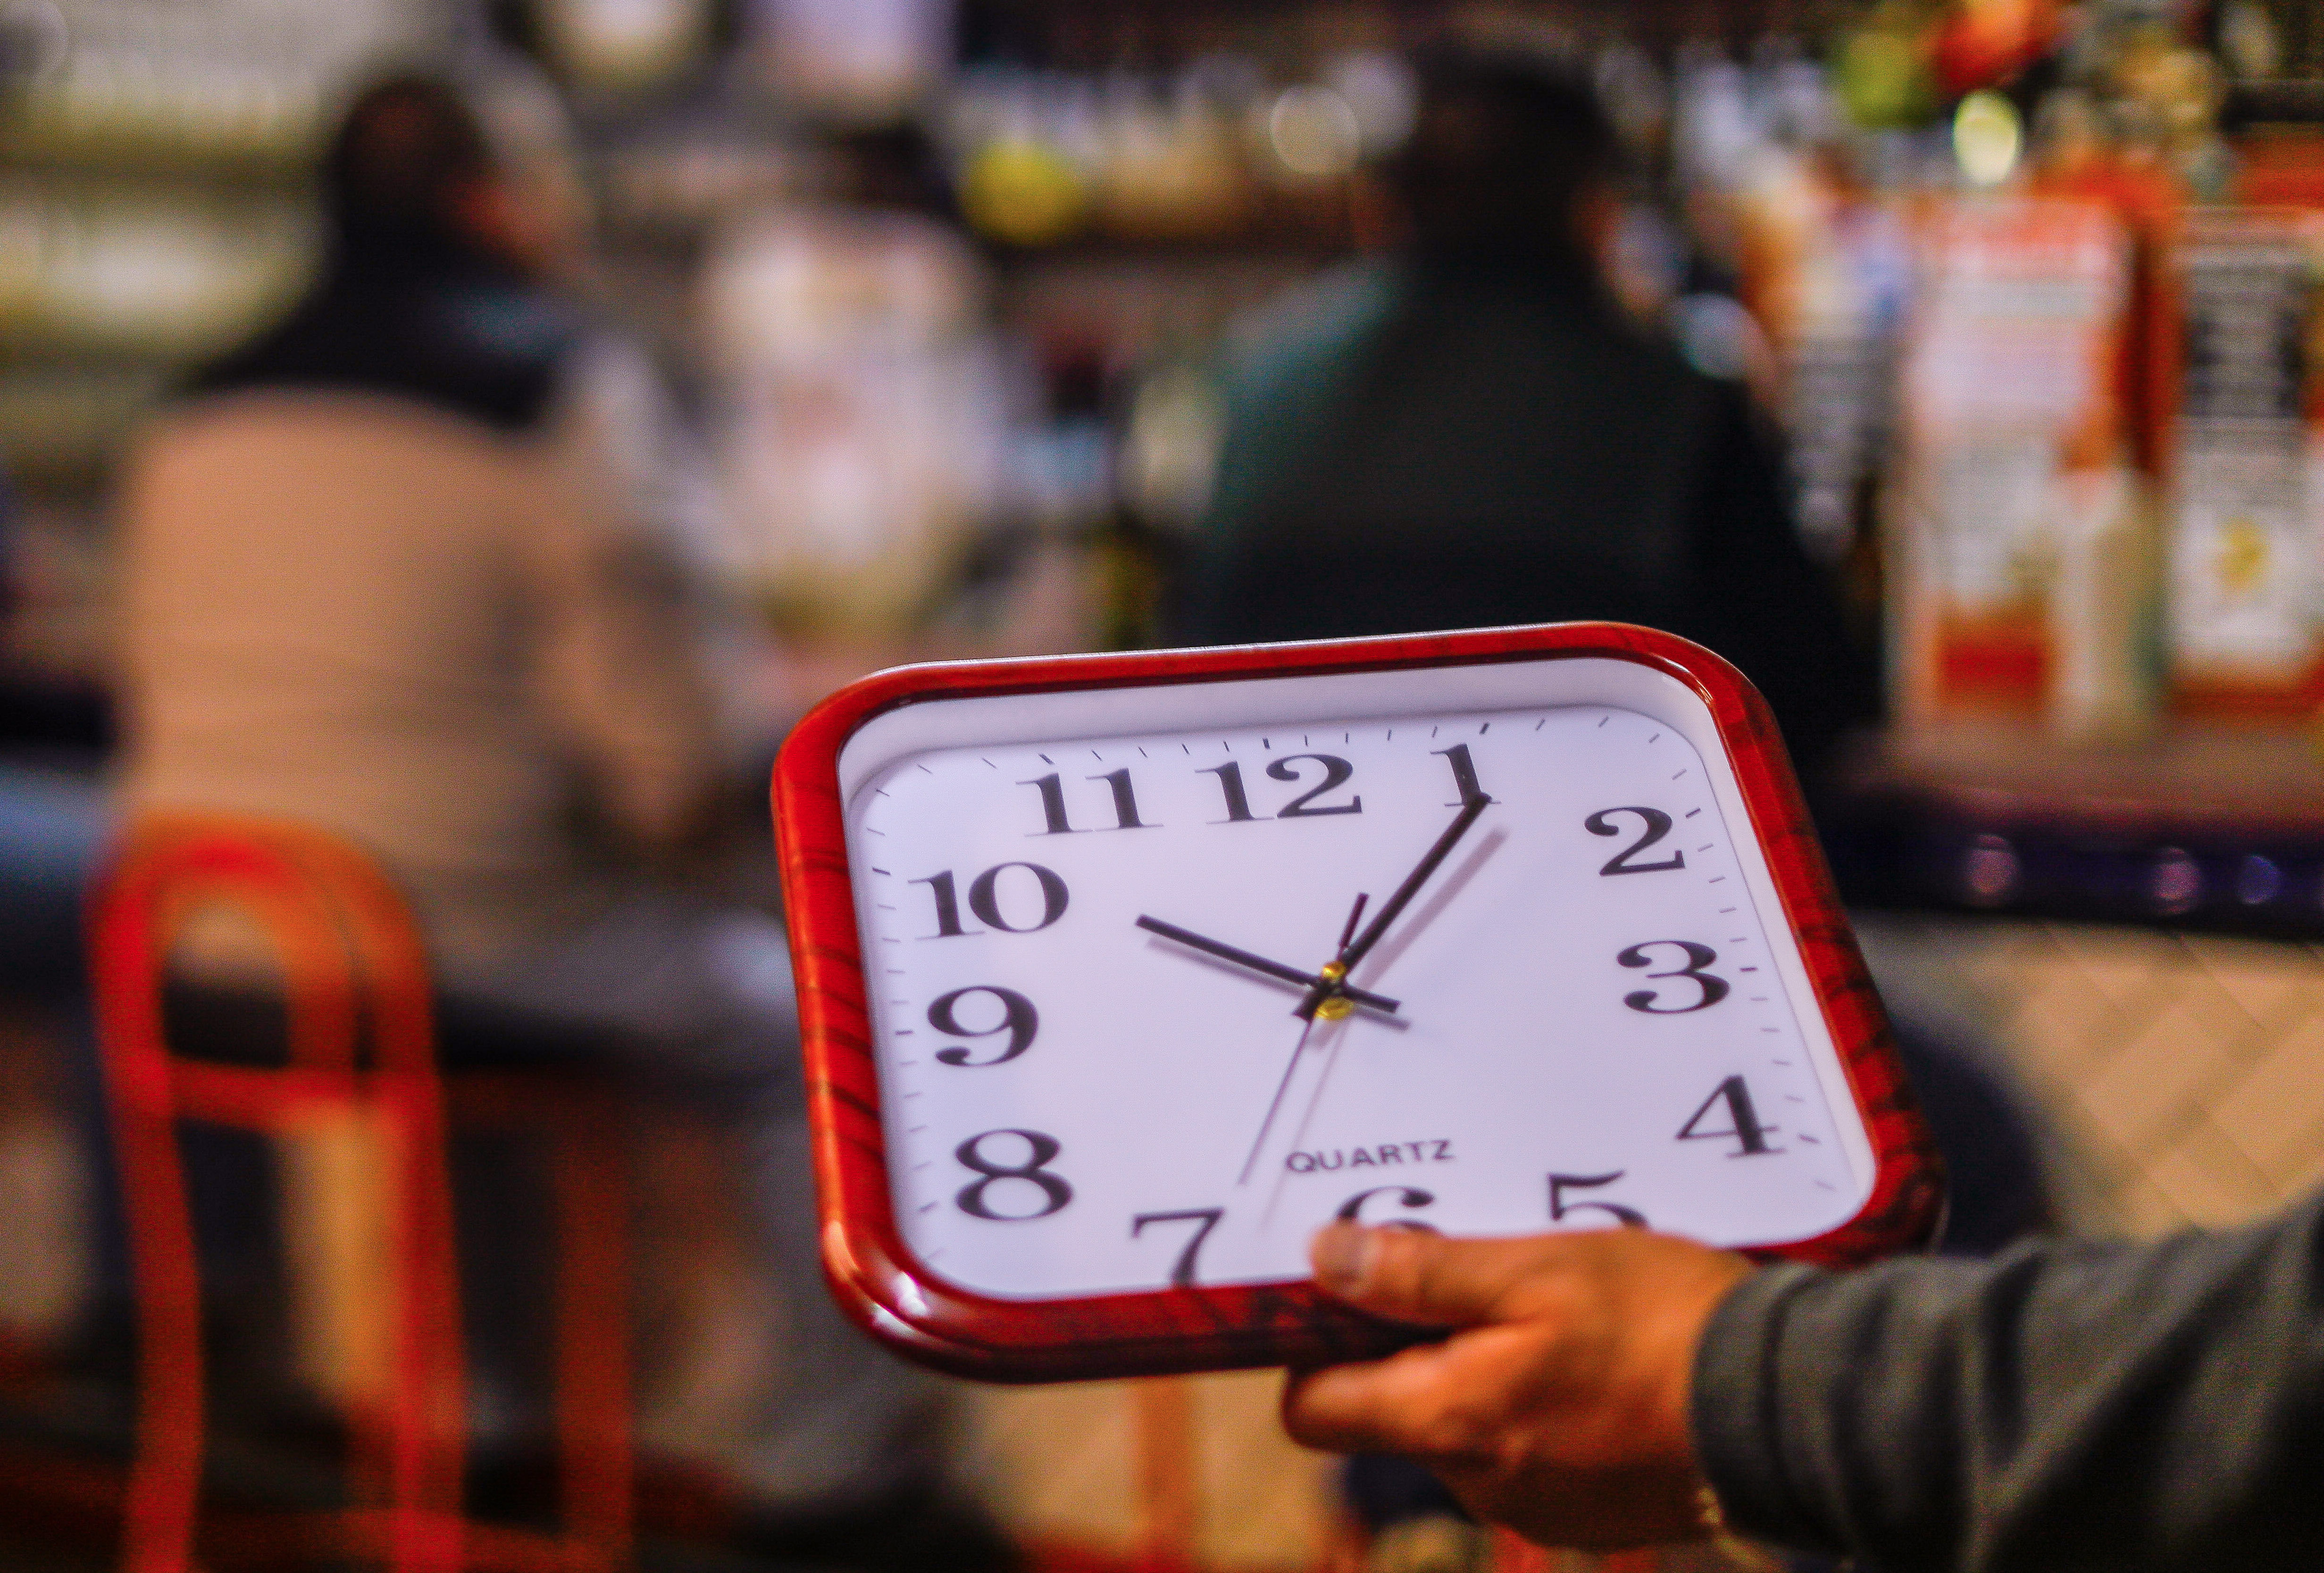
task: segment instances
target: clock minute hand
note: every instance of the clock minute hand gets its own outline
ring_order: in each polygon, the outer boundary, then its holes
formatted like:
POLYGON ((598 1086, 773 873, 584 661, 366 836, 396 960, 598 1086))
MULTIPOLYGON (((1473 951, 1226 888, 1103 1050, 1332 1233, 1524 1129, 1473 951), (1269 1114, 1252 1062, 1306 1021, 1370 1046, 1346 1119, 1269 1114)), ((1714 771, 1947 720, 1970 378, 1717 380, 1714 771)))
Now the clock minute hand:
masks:
MULTIPOLYGON (((1136 921, 1137 926, 1201 952, 1204 952, 1271 977, 1311 988, 1322 981, 1316 975, 1257 955, 1159 919, 1141 915, 1136 921)), ((1400 1001, 1360 989, 1346 989, 1340 990, 1356 1003, 1393 1015, 1400 1008, 1400 1001)))
POLYGON ((1354 992, 1342 982, 1348 972, 1379 943, 1384 934, 1493 800, 1480 796, 1465 803, 1460 813, 1384 904, 1364 931, 1341 951, 1313 984, 1293 1014, 1304 1020, 1311 1020, 1324 1000, 1335 995, 1353 998, 1354 992))

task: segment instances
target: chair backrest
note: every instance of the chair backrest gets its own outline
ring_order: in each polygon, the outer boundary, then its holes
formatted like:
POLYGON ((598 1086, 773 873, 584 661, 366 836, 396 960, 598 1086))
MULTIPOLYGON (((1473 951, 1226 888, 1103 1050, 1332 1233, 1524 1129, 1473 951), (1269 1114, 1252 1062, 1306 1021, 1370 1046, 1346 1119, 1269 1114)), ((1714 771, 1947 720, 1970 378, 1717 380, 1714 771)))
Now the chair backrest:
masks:
POLYGON ((182 1573, 189 1564, 201 1464, 204 1404, 199 1274, 175 1129, 182 1118, 279 1133, 322 1107, 377 1113, 389 1130, 396 1276, 393 1378, 384 1414, 356 1417, 358 1471, 384 1490, 390 1562, 401 1573, 451 1573, 459 1562, 465 1401, 442 1089, 435 1062, 431 989, 420 934, 399 894, 366 857, 321 832, 274 822, 208 815, 146 818, 126 833, 91 908, 91 961, 102 1049, 115 1113, 140 1317, 141 1372, 138 1453, 124 1522, 124 1565, 139 1573, 182 1573), (171 948, 193 913, 225 904, 257 917, 280 955, 290 1052, 280 1068, 189 1060, 171 1053, 162 1007, 171 948))

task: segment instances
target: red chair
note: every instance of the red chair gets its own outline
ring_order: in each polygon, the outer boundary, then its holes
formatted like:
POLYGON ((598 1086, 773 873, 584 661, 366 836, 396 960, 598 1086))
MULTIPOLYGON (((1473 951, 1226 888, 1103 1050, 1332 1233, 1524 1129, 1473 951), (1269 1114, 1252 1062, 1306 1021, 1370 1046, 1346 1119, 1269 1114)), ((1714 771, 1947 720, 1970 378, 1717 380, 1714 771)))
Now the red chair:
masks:
POLYGON ((628 1363, 626 1225, 619 1108, 604 1090, 523 1072, 455 1077, 449 1105, 484 1122, 545 1129, 551 1141, 558 1244, 553 1319, 561 1533, 480 1524, 464 1516, 465 1375, 447 1145, 447 1081, 438 1067, 433 998, 424 951, 405 904, 371 861, 326 834, 264 821, 188 817, 148 820, 126 837, 92 909, 92 966, 133 1256, 141 1368, 136 1449, 123 1522, 123 1565, 129 1573, 189 1573, 198 1523, 223 1560, 295 1553, 379 1559, 396 1573, 488 1568, 567 1573, 619 1568, 629 1559, 632 1485, 628 1363), (204 1519, 201 1498, 205 1421, 201 1283, 176 1130, 187 1119, 280 1136, 321 1111, 363 1118, 385 1135, 392 1269, 390 1378, 379 1402, 352 1406, 348 1507, 204 1519), (163 997, 168 952, 193 911, 236 906, 261 921, 280 958, 289 1052, 281 1064, 227 1063, 174 1055, 164 1027, 163 997))

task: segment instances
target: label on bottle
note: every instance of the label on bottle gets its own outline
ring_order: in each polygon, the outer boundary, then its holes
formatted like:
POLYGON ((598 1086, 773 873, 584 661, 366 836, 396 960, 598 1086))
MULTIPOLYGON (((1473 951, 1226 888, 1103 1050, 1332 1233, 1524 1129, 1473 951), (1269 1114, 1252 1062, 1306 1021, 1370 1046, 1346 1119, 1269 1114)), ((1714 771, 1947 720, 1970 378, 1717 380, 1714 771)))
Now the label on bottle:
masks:
POLYGON ((2180 403, 2172 461, 2172 536, 2169 553, 2169 647, 2178 709, 2200 713, 2301 713, 2310 706, 2324 603, 2316 425, 2311 417, 2311 336, 2316 328, 2319 267, 2324 261, 2324 216, 2292 209, 2198 209, 2190 215, 2174 261, 2181 309, 2180 403))

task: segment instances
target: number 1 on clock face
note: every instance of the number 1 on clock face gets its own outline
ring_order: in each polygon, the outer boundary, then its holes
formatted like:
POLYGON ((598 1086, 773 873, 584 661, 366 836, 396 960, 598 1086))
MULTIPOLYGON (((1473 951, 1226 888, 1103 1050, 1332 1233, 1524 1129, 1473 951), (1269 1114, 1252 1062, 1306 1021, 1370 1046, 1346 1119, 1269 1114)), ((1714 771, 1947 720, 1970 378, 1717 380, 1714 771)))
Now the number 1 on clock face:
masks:
POLYGON ((898 1225, 930 1272, 982 1293, 1034 1298, 1304 1277, 1306 1237, 1334 1217, 1475 1234, 1648 1223, 1727 1244, 1809 1237, 1850 1216, 1866 1193, 1865 1140, 1820 1021, 1801 1013, 1789 934, 1762 912, 1731 795, 1680 729, 1639 711, 1592 704, 927 750, 880 770, 850 802, 850 826, 898 1225))

